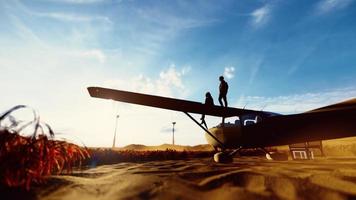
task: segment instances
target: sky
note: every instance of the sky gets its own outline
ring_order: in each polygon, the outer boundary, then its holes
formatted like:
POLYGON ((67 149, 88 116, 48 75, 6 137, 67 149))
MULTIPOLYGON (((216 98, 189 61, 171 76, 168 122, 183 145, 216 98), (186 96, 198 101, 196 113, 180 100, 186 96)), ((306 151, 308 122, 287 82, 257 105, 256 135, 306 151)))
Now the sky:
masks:
MULTIPOLYGON (((230 106, 278 112, 285 114, 297 113, 356 97, 356 0, 248 0, 196 1, 80 0, 0 0, 0 80, 1 90, 0 113, 18 104, 28 105, 37 110, 43 121, 51 125, 58 137, 89 146, 112 146, 116 115, 119 115, 117 131, 117 146, 132 144, 158 145, 172 142, 171 128, 173 121, 177 122, 175 139, 177 144, 193 145, 206 143, 203 132, 182 113, 91 98, 85 89, 90 86, 99 86, 203 102, 206 91, 211 92, 217 105, 219 76, 223 74, 229 85, 228 101, 230 106)), ((221 119, 207 117, 208 126, 215 126, 221 119)))

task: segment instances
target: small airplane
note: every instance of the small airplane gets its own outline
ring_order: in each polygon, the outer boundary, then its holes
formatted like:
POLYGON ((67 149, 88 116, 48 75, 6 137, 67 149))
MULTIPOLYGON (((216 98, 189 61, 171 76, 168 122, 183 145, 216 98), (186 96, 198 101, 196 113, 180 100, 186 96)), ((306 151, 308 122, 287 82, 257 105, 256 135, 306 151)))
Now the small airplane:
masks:
POLYGON ((184 100, 125 91, 99 87, 88 87, 88 91, 91 97, 101 98, 153 107, 183 112, 201 128, 204 130, 207 141, 210 144, 219 152, 214 155, 215 162, 232 162, 233 157, 242 149, 254 148, 258 148, 264 151, 268 159, 277 160, 287 160, 288 156, 285 154, 269 152, 266 147, 292 144, 310 141, 316 141, 356 136, 356 98, 346 101, 312 110, 299 114, 283 115, 272 112, 217 106, 206 105, 202 103, 184 100), (191 113, 222 117, 222 123, 209 129, 205 127, 194 118, 191 113), (224 123, 224 118, 237 117, 236 123, 224 123))

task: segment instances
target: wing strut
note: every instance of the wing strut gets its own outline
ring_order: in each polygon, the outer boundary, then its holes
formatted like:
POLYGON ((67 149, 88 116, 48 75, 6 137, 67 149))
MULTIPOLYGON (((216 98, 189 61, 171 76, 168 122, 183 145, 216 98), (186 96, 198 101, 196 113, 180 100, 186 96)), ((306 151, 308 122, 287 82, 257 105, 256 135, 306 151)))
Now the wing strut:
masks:
POLYGON ((191 119, 200 127, 207 133, 216 141, 221 145, 222 149, 226 149, 225 145, 217 138, 207 129, 203 126, 194 118, 187 112, 183 112, 191 119))

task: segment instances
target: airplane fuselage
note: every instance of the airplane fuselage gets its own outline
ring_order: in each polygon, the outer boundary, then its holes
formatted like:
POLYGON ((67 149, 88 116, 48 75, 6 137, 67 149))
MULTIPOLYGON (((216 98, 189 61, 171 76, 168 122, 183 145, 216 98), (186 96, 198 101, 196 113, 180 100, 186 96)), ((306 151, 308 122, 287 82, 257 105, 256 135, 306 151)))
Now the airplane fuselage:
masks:
POLYGON ((242 147, 247 148, 281 145, 285 145, 308 141, 313 141, 331 139, 356 136, 356 107, 348 108, 332 108, 317 110, 304 113, 289 115, 286 116, 273 113, 265 116, 252 115, 239 117, 241 119, 234 122, 236 123, 225 123, 209 129, 209 132, 220 141, 220 143, 213 138, 206 132, 205 135, 207 142, 216 148, 218 147, 222 148, 221 142, 226 149, 227 148, 234 149, 242 147))

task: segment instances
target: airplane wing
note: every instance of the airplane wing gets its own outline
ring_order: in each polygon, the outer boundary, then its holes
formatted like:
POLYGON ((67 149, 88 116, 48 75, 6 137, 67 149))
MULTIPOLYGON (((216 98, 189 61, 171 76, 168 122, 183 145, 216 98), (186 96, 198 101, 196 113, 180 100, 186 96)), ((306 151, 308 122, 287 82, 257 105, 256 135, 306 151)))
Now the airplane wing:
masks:
POLYGON ((171 98, 158 96, 144 94, 112 89, 99 87, 88 87, 88 90, 91 97, 101 98, 106 99, 110 99, 123 102, 148 106, 165 109, 190 113, 195 113, 223 117, 229 117, 255 113, 256 114, 267 114, 268 112, 257 111, 245 109, 233 108, 229 107, 213 106, 206 105, 202 103, 178 99, 171 98))
POLYGON ((334 104, 323 107, 308 111, 307 113, 316 112, 332 111, 336 110, 349 109, 355 109, 356 107, 356 98, 352 98, 354 99, 349 99, 349 100, 334 104))

